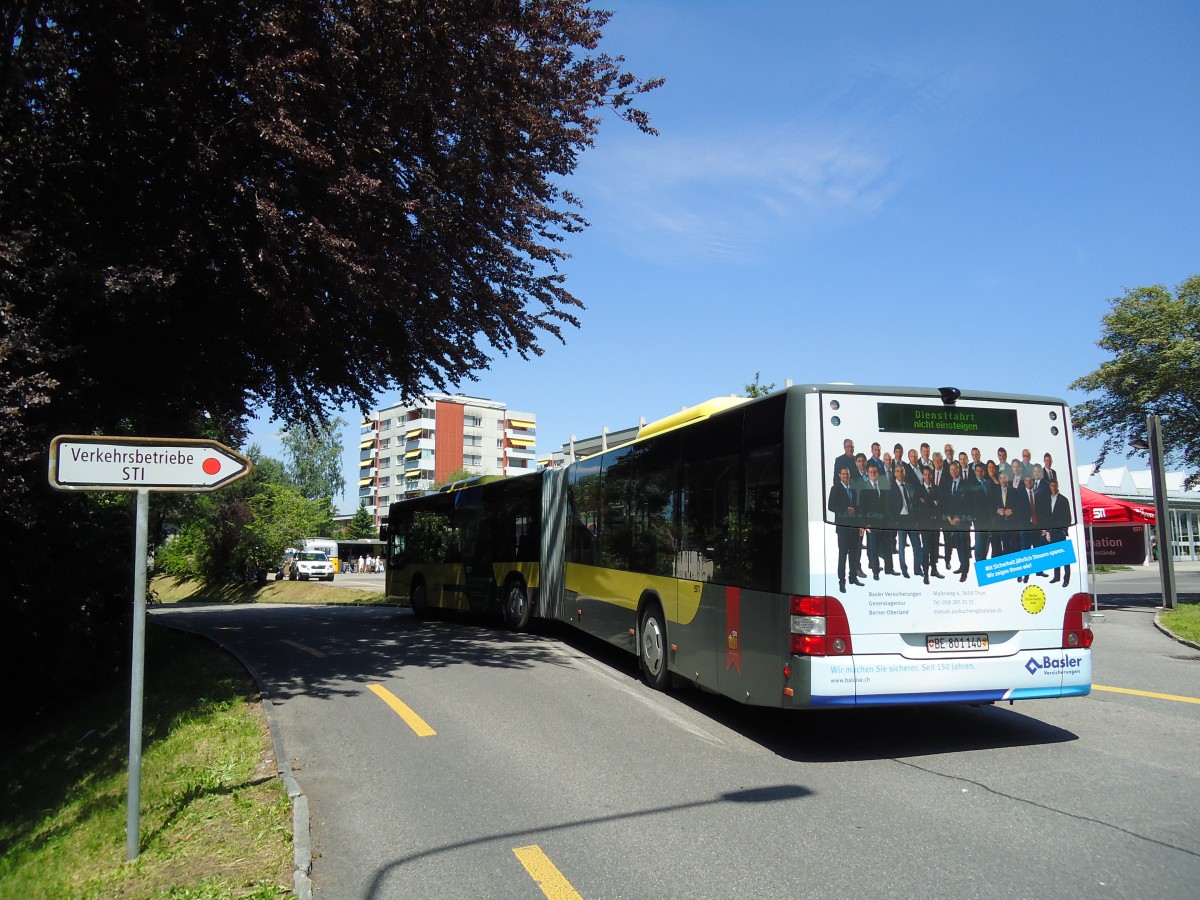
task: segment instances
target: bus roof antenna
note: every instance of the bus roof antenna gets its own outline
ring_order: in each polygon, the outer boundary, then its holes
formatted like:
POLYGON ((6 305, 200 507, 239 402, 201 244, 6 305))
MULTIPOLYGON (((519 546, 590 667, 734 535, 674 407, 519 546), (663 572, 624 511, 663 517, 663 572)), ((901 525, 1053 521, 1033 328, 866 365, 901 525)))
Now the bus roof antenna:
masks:
POLYGON ((954 387, 940 387, 939 390, 943 404, 952 407, 961 396, 961 390, 954 387))

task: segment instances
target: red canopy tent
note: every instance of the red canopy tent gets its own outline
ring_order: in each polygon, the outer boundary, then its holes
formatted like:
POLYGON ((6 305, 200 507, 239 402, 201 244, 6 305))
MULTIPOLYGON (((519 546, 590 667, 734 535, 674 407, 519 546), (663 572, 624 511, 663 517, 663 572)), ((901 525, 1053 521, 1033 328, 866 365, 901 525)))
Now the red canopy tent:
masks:
POLYGON ((1080 488, 1083 507, 1085 524, 1112 524, 1129 523, 1154 524, 1156 518, 1155 507, 1147 505, 1132 503, 1107 496, 1084 487, 1080 488))

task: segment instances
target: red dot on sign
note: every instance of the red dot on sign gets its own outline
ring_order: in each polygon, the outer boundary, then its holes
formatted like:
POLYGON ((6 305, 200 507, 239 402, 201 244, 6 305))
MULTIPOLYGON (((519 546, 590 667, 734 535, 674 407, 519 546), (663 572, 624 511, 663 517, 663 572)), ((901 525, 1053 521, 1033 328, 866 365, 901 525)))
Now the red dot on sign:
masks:
POLYGON ((209 475, 214 475, 220 472, 221 466, 219 459, 210 457, 204 461, 202 467, 204 472, 209 475))

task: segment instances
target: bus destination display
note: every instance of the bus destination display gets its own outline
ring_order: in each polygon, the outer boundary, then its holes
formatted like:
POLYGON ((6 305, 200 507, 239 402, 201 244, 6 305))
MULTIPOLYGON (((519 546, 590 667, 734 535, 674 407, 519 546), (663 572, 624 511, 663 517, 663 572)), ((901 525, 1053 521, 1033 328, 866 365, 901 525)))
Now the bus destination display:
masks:
POLYGON ((1017 411, 1013 409, 891 403, 878 403, 879 429, 884 432, 906 432, 911 433, 977 435, 1014 438, 1019 436, 1017 411))

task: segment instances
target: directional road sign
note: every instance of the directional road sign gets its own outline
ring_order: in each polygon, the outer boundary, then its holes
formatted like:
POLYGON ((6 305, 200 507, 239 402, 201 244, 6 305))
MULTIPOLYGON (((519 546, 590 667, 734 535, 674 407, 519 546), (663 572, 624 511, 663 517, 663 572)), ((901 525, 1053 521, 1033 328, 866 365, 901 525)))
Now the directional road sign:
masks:
POLYGON ((166 491, 212 491, 248 474, 252 467, 250 460, 220 443, 212 440, 68 435, 61 435, 53 439, 49 459, 49 481, 53 487, 61 490, 166 491))

